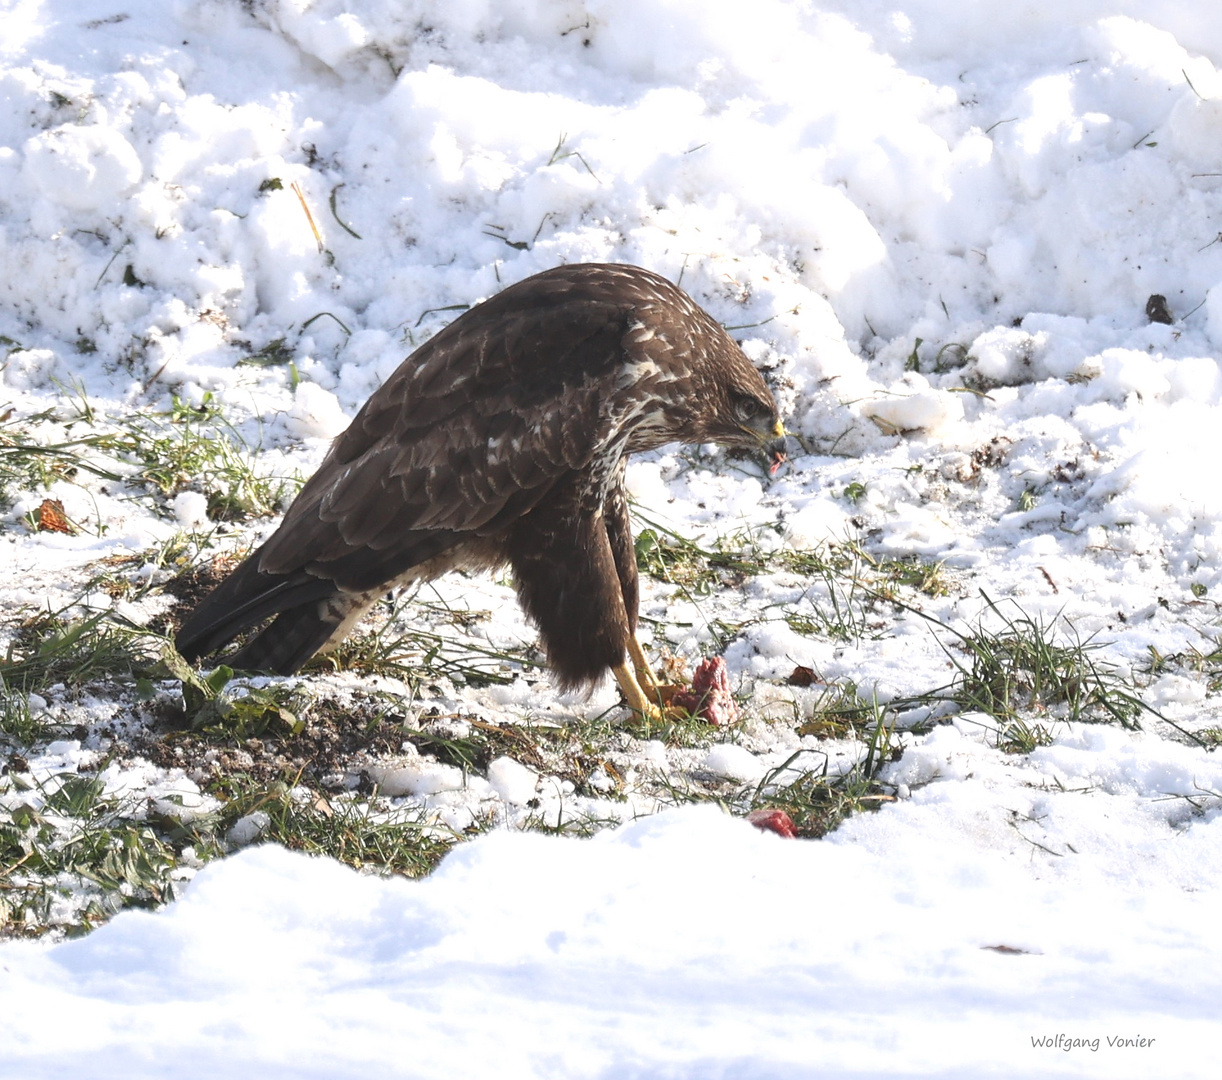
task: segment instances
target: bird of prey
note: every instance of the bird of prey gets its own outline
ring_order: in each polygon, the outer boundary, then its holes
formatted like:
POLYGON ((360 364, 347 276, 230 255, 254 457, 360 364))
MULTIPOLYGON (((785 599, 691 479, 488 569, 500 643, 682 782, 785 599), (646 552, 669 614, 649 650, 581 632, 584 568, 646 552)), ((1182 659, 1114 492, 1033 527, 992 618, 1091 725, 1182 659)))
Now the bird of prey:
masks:
POLYGON ((240 669, 292 674, 314 654, 342 641, 365 611, 390 590, 456 569, 486 569, 509 563, 523 610, 538 628, 555 681, 564 689, 592 686, 611 669, 631 710, 657 718, 660 688, 637 641, 638 578, 624 483, 626 456, 675 442, 708 443, 764 452, 775 470, 784 459, 784 432, 775 400, 756 369, 726 332, 679 288, 655 273, 627 264, 563 265, 523 280, 469 310, 415 351, 367 401, 289 508, 278 530, 198 605, 177 634, 177 648, 190 661, 210 654, 245 631, 271 620, 226 662, 240 669))

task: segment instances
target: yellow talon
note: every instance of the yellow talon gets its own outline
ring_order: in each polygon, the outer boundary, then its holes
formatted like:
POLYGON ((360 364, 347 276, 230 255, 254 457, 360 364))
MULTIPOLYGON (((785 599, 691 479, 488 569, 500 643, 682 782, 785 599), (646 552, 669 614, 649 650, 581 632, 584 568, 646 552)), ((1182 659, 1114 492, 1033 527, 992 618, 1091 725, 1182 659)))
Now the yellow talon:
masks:
POLYGON ((660 682, 652 670, 641 646, 634 636, 630 636, 627 648, 630 660, 612 669, 622 693, 630 709, 648 722, 657 722, 666 719, 679 719, 687 715, 685 710, 669 707, 669 701, 679 687, 674 685, 660 682))

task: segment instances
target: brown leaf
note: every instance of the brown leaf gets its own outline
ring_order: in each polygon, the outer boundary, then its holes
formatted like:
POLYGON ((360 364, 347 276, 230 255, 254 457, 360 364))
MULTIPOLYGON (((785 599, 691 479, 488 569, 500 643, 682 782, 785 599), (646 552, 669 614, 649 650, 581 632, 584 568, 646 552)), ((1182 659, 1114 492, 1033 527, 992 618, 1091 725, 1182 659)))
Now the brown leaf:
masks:
POLYGON ((818 679, 814 670, 805 666, 796 666, 786 680, 788 685, 803 687, 808 687, 815 683, 818 679))
POLYGON ((37 530, 57 532, 73 535, 77 530, 66 517, 61 500, 44 499, 37 511, 37 530))

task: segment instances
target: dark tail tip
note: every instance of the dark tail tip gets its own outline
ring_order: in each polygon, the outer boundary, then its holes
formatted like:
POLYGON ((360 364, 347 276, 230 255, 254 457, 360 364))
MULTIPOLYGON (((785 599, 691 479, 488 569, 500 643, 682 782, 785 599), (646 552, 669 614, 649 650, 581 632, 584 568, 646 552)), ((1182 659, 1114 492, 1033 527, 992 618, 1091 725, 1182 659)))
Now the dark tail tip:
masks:
POLYGON ((320 604, 311 604, 282 612, 275 620, 226 661, 232 667, 244 670, 261 671, 283 675, 294 674, 327 643, 341 620, 333 618, 324 618, 319 615, 320 604))
POLYGON ((249 670, 264 670, 287 674, 297 669, 326 641, 339 621, 326 619, 320 611, 321 601, 338 593, 334 581, 309 576, 303 572, 287 575, 271 575, 258 570, 256 557, 250 557, 198 604, 176 635, 176 648, 183 657, 193 662, 216 651, 247 630, 274 616, 276 620, 232 658, 249 670), (309 642, 317 640, 317 644, 306 651, 309 642), (281 646, 273 647, 280 638, 285 640, 281 646))

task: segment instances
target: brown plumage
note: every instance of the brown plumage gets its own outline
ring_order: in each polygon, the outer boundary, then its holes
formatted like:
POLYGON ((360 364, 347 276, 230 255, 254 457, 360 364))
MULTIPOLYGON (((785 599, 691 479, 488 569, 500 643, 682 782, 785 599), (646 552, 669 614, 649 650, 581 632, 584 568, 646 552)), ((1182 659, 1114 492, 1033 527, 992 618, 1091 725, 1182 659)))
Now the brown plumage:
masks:
POLYGON ((191 660, 213 652, 250 627, 273 620, 227 661, 235 667, 291 674, 323 647, 337 643, 376 600, 396 585, 433 578, 449 570, 511 564, 520 601, 540 632, 553 673, 564 688, 591 684, 612 668, 632 707, 643 712, 655 686, 634 637, 639 586, 623 481, 626 455, 678 441, 765 450, 779 463, 783 433, 774 399, 754 367, 720 326, 668 280, 631 265, 582 264, 558 267, 516 284, 462 315, 410 356, 370 398, 293 502, 278 530, 195 609, 178 634, 178 649, 191 660))

